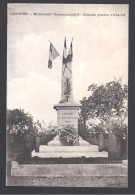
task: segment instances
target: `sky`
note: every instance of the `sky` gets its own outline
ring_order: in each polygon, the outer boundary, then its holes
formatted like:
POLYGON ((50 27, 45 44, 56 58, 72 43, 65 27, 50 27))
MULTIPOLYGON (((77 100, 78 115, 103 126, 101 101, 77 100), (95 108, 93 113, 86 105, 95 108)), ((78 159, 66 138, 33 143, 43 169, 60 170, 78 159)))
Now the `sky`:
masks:
POLYGON ((34 118, 34 120, 42 120, 49 124, 57 124, 57 112, 53 109, 53 105, 59 102, 61 97, 61 87, 62 61, 60 57, 57 57, 53 62, 53 68, 48 70, 49 44, 49 39, 62 57, 64 42, 65 36, 67 41, 67 49, 68 51, 73 36, 73 60, 72 64, 73 82, 73 96, 74 102, 79 102, 84 97, 89 95, 88 86, 93 83, 102 84, 121 78, 123 83, 128 83, 128 5, 110 4, 96 4, 98 5, 90 4, 78 4, 73 5, 67 4, 12 4, 8 4, 8 18, 7 53, 7 108, 10 109, 21 108, 30 113, 34 118), (74 16, 60 15, 57 14, 74 14, 74 16))

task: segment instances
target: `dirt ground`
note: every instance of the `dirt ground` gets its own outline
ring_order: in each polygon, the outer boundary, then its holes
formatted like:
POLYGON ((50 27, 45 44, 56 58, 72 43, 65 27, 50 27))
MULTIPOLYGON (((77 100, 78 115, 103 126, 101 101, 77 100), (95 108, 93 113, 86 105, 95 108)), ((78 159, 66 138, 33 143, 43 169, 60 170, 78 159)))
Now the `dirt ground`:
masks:
POLYGON ((108 187, 123 188, 127 188, 128 186, 128 178, 124 176, 114 176, 110 177, 96 176, 86 176, 76 177, 78 176, 72 177, 64 177, 66 176, 60 177, 25 177, 11 176, 7 175, 7 186, 32 186, 57 187, 108 187))

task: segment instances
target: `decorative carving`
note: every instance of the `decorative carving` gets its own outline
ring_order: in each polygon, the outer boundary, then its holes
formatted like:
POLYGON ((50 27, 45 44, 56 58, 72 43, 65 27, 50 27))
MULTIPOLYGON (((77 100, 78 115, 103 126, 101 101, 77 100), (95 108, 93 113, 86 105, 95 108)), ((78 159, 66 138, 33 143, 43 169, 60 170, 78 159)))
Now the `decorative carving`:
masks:
POLYGON ((69 96, 71 93, 72 88, 70 80, 71 79, 67 77, 65 80, 64 84, 65 88, 64 93, 66 96, 69 96))

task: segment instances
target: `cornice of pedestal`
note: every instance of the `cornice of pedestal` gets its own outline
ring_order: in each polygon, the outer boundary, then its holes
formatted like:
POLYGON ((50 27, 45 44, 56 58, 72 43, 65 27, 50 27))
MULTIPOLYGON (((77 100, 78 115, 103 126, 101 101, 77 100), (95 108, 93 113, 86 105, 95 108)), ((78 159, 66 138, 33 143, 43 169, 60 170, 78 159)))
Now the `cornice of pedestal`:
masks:
POLYGON ((65 103, 61 103, 55 104, 53 108, 57 110, 64 110, 62 109, 69 110, 71 109, 76 110, 80 110, 78 109, 82 106, 80 104, 73 102, 63 102, 65 103))

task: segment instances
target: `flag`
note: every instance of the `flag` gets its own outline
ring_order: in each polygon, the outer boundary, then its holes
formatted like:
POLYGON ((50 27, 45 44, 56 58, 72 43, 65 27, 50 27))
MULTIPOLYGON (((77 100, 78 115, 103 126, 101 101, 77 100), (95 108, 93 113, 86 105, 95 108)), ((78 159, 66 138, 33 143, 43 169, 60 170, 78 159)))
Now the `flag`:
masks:
POLYGON ((66 64, 67 58, 67 50, 66 41, 66 37, 65 39, 63 52, 63 64, 66 64))
MULTIPOLYGON (((73 52, 72 45, 72 41, 71 43, 68 54, 67 58, 67 62, 71 62, 73 57, 73 52)), ((73 39, 72 38, 72 40, 73 40, 73 39)))
POLYGON ((52 62, 58 55, 59 57, 59 54, 55 48, 52 43, 50 43, 49 56, 48 64, 48 68, 50 68, 51 70, 52 66, 52 62))

